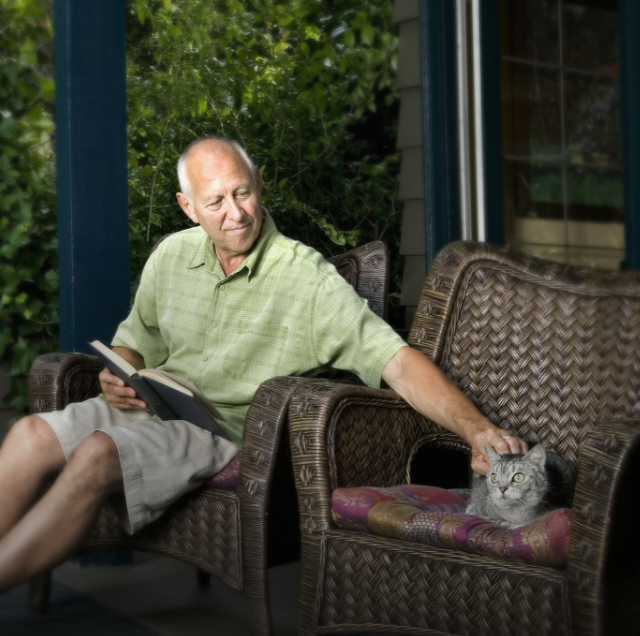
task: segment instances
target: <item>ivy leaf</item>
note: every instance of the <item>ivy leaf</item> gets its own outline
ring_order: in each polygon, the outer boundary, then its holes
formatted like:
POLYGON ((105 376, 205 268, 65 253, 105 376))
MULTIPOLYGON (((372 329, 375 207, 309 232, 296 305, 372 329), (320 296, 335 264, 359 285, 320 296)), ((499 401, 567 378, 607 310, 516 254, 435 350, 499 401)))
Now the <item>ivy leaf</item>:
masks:
POLYGON ((368 23, 361 30, 361 38, 364 43, 370 45, 373 43, 374 36, 375 34, 374 29, 372 25, 368 23))
POLYGON ((344 32, 344 36, 343 39, 345 44, 349 47, 353 47, 355 43, 355 36, 353 30, 349 29, 344 32))

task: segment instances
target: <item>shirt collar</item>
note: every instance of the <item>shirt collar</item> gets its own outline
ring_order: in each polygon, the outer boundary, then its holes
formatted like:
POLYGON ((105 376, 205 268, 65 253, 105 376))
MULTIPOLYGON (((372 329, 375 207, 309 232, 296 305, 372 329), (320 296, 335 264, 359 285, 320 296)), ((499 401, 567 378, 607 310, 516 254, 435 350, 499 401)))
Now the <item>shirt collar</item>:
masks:
MULTIPOLYGON (((262 210, 262 228, 255 244, 253 248, 248 256, 238 269, 233 272, 233 275, 241 271, 245 268, 248 270, 248 278, 251 279, 255 269, 277 233, 277 228, 272 218, 267 209, 263 205, 262 210)), ((190 269, 205 265, 208 269, 224 278, 227 278, 216 256, 211 239, 203 230, 204 237, 199 249, 195 253, 188 267, 190 269)))

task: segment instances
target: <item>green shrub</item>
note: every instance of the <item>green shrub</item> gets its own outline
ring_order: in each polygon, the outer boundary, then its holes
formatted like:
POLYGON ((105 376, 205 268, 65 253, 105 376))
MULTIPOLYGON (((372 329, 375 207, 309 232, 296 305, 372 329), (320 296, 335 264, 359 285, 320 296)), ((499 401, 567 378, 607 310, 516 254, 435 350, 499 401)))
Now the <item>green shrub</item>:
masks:
POLYGON ((0 359, 7 363, 7 373, 16 380, 3 402, 21 411, 26 407, 26 385, 24 378, 33 359, 41 352, 49 350, 56 342, 58 329, 57 270, 57 234, 55 208, 55 165, 51 143, 54 88, 52 76, 52 32, 50 16, 46 10, 51 5, 39 0, 0 0, 0 228, 2 239, 0 250, 0 359))

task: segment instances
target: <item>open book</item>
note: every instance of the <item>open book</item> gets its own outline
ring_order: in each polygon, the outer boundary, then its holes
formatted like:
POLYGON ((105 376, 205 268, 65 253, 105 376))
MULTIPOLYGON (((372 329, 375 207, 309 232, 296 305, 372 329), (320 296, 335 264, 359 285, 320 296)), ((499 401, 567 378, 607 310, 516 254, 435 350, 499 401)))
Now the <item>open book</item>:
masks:
POLYGON ((185 420, 226 439, 230 439, 217 422, 225 420, 216 408, 193 383, 170 373, 155 369, 146 369, 138 370, 100 341, 96 340, 89 343, 110 372, 136 391, 138 397, 146 403, 150 412, 163 420, 185 420))

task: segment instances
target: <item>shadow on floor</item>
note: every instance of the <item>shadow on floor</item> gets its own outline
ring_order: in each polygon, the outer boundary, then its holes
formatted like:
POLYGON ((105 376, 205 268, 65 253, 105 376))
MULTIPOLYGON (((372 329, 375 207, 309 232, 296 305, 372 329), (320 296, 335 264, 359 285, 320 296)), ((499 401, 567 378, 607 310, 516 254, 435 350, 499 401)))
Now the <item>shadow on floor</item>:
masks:
POLYGON ((119 636, 160 636, 160 632, 152 629, 112 609, 102 605, 88 597, 54 580, 52 587, 51 601, 56 610, 44 615, 36 615, 27 608, 27 585, 23 585, 0 597, 0 635, 5 636, 88 636, 111 636, 115 634, 119 636))

